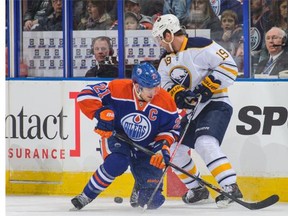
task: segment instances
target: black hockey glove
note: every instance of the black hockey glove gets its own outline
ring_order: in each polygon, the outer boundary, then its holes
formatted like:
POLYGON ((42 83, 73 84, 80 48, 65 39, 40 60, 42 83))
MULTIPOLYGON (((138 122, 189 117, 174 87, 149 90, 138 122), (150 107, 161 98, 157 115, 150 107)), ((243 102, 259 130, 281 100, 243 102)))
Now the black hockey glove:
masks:
POLYGON ((215 79, 213 75, 208 75, 210 76, 205 77, 203 81, 197 86, 195 88, 193 92, 196 95, 201 95, 201 101, 199 102, 203 103, 209 100, 217 89, 220 87, 222 81, 215 79))
POLYGON ((176 85, 168 91, 173 98, 177 106, 177 108, 182 109, 194 109, 197 99, 196 94, 189 90, 185 90, 182 86, 178 85, 176 85))

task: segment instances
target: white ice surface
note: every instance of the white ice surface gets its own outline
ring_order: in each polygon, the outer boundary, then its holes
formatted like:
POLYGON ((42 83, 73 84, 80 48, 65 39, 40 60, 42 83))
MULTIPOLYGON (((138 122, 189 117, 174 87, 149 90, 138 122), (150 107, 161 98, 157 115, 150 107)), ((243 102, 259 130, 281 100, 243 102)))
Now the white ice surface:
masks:
POLYGON ((6 196, 6 215, 9 216, 81 216, 135 216, 139 215, 148 216, 152 215, 163 216, 207 216, 283 216, 288 216, 288 203, 277 203, 272 206, 259 210, 250 210, 236 203, 228 208, 222 209, 217 208, 214 202, 200 205, 187 205, 179 200, 166 200, 163 206, 156 210, 147 210, 145 211, 141 208, 131 208, 128 199, 124 199, 123 203, 120 204, 114 203, 113 198, 98 198, 88 205, 79 211, 70 211, 72 205, 70 202, 71 197, 63 196, 65 197, 55 196, 6 196))

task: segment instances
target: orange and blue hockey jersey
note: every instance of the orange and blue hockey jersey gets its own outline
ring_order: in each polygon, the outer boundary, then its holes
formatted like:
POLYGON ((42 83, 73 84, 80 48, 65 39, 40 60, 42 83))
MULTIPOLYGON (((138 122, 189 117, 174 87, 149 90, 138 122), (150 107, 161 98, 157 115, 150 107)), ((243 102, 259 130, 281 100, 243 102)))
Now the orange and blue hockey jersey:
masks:
POLYGON ((178 139, 180 131, 180 121, 176 106, 174 101, 167 91, 161 88, 152 100, 151 102, 140 101, 137 97, 133 85, 132 80, 126 79, 119 79, 108 82, 110 83, 103 82, 93 85, 88 85, 78 94, 77 101, 81 110, 86 116, 92 120, 95 114, 95 111, 103 106, 108 106, 113 109, 115 116, 115 131, 118 133, 124 133, 133 141, 145 147, 147 147, 149 143, 164 139, 168 141, 170 145, 178 139))

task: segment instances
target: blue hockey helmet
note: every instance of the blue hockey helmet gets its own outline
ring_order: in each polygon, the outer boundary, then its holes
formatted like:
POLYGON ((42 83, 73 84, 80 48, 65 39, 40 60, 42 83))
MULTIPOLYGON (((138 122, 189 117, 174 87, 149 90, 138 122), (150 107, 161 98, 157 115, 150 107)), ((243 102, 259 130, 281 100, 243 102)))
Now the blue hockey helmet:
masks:
POLYGON ((132 79, 134 83, 138 83, 141 87, 150 88, 156 87, 160 85, 161 81, 161 79, 160 75, 156 69, 151 63, 145 62, 143 63, 141 63, 134 66, 132 73, 132 79))

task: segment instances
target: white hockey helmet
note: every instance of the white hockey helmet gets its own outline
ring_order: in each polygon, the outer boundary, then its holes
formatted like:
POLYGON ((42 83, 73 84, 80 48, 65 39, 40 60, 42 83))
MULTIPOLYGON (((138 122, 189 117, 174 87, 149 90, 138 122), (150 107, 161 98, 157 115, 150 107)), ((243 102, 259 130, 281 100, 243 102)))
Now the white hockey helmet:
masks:
POLYGON ((181 30, 181 28, 179 20, 175 15, 171 14, 164 14, 166 15, 159 16, 153 24, 152 35, 156 41, 162 41, 164 36, 163 34, 166 30, 170 31, 173 35, 180 30, 181 30))

